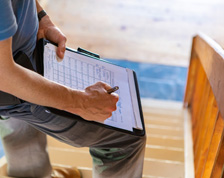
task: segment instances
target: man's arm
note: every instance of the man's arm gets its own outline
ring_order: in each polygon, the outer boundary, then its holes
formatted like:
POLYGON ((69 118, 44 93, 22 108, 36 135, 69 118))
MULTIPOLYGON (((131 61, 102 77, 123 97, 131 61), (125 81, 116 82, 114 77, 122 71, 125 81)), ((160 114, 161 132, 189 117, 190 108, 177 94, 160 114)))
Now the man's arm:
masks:
POLYGON ((84 91, 74 90, 55 83, 48 80, 36 73, 22 67, 15 63, 13 59, 11 45, 12 47, 12 38, 0 41, 0 82, 1 80, 0 90, 14 95, 24 100, 40 105, 52 107, 74 113, 79 115, 85 119, 89 120, 102 121, 111 116, 112 111, 116 110, 116 103, 118 100, 118 96, 112 94, 107 94, 106 90, 111 87, 101 82, 89 87, 84 91))

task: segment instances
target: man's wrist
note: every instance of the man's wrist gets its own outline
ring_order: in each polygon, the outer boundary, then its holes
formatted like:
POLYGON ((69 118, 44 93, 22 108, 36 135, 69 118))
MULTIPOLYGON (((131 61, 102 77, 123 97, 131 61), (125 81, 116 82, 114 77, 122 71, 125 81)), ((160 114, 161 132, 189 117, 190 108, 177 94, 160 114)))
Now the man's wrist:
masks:
POLYGON ((68 96, 67 94, 63 100, 64 101, 66 102, 64 103, 59 103, 61 104, 57 107, 62 107, 60 108, 59 109, 79 115, 82 113, 83 113, 83 105, 85 101, 84 96, 85 94, 86 93, 80 90, 75 90, 67 88, 66 88, 68 96))
POLYGON ((43 10, 42 9, 39 13, 38 11, 38 18, 40 22, 42 18, 48 14, 43 10))

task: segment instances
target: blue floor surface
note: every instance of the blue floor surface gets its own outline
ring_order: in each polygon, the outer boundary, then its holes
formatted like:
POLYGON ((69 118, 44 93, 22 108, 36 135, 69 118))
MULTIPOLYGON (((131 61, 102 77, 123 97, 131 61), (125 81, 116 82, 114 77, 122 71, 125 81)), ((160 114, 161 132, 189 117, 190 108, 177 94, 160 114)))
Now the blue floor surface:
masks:
POLYGON ((129 68, 135 71, 137 75, 138 82, 140 91, 140 94, 142 98, 152 98, 157 99, 168 100, 183 101, 183 100, 185 89, 187 74, 187 68, 185 67, 171 66, 155 64, 145 63, 133 62, 125 60, 119 60, 105 59, 112 63, 124 67, 129 68))
MULTIPOLYGON (((185 87, 187 75, 187 68, 183 67, 171 66, 162 65, 146 63, 133 62, 125 60, 121 60, 105 59, 112 63, 123 67, 129 68, 135 71, 137 75, 138 82, 139 84, 140 94, 142 98, 152 98, 156 99, 169 100, 182 101, 184 96, 185 87)), ((0 145, 0 157, 4 156, 4 152, 1 142, 0 145)))
POLYGON ((1 141, 0 142, 0 158, 4 156, 4 152, 3 147, 1 141))

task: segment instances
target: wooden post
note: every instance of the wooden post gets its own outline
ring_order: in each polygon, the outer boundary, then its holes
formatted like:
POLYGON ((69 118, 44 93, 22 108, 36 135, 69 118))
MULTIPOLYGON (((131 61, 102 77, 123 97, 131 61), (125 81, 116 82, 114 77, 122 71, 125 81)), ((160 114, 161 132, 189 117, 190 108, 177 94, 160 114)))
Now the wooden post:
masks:
POLYGON ((184 102, 184 106, 189 108, 191 112, 192 122, 192 126, 194 149, 195 178, 202 178, 219 177, 222 175, 224 160, 224 86, 224 51, 218 44, 203 34, 199 34, 193 38, 192 50, 187 83, 184 102))

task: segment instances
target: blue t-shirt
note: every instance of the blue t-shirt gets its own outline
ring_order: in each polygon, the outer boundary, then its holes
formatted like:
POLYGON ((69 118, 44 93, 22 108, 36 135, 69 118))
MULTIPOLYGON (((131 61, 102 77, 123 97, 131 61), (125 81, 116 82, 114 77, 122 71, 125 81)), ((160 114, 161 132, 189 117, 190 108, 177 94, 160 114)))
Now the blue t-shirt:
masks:
POLYGON ((36 9, 36 5, 35 0, 0 0, 0 41, 8 38, 12 36, 12 47, 13 55, 15 55, 18 51, 22 51, 27 54, 27 56, 31 58, 36 42, 36 37, 38 29, 38 21, 36 9))

